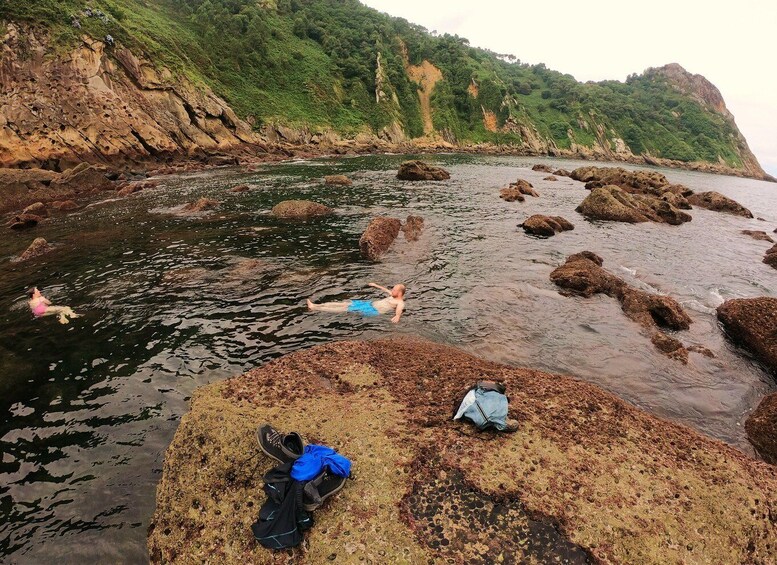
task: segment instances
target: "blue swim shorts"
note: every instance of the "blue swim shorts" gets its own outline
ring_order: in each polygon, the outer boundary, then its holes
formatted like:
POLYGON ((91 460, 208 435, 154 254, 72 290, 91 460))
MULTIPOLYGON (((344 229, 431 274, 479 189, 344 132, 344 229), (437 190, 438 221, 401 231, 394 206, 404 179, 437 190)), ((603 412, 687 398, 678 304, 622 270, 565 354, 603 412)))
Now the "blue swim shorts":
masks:
POLYGON ((347 311, 360 314, 364 316, 377 316, 380 314, 374 306, 373 306, 371 301, 363 300, 351 300, 350 304, 347 311))

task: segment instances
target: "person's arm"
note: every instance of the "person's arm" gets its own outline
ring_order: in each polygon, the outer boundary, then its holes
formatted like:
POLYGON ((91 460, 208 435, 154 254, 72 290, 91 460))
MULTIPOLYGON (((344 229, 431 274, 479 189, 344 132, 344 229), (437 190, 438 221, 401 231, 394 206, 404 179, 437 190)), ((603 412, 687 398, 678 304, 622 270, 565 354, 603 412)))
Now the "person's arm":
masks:
POLYGON ((51 305, 52 304, 47 298, 43 297, 41 297, 43 302, 47 305, 51 305))
POLYGON ((373 282, 372 282, 367 285, 369 286, 383 291, 390 295, 391 295, 391 291, 387 288, 379 285, 373 282))
POLYGON ((404 309, 404 302, 402 302, 397 306, 395 316, 390 320, 395 324, 399 322, 404 309))

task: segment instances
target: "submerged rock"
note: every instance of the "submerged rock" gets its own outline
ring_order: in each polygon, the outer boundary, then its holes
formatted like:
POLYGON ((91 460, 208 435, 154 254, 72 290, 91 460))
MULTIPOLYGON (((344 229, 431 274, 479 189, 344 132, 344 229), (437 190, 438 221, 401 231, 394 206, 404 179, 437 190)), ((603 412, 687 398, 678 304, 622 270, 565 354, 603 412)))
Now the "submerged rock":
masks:
POLYGON ((424 221, 422 217, 418 216, 408 215, 404 224, 402 230, 407 241, 417 241, 419 238, 424 226, 424 221))
POLYGON ((548 181, 556 181, 558 180, 556 176, 550 175, 551 176, 544 177, 543 180, 548 181))
POLYGON ((520 225, 527 233, 534 235, 551 237, 559 232, 573 230, 575 226, 564 218, 559 216, 532 215, 520 225))
POLYGON ((53 249, 44 238, 36 238, 26 250, 13 261, 16 262, 22 262, 40 256, 49 252, 53 249))
POLYGON ((561 168, 556 170, 551 173, 556 176, 562 176, 569 177, 571 176, 571 172, 565 169, 561 168))
POLYGON ((764 460, 774 465, 777 465, 777 393, 772 393, 764 398, 756 409, 747 419, 745 423, 745 429, 749 440, 764 460))
POLYGON ((688 202, 693 205, 715 211, 724 212, 749 218, 753 218, 752 212, 735 201, 715 191, 710 192, 696 193, 688 197, 688 202))
POLYGON ((776 269, 777 269, 777 245, 775 245, 766 252, 763 262, 767 264, 776 269))
POLYGON ((524 195, 527 195, 535 197, 539 197, 539 195, 530 183, 522 179, 518 179, 515 183, 512 183, 507 187, 500 190, 500 198, 501 198, 508 202, 518 201, 523 203, 524 199, 524 195))
MULTIPOLYGON (((677 301, 670 297, 652 294, 629 286, 625 281, 603 269, 603 262, 600 257, 590 252, 586 251, 568 257, 565 263, 551 273, 550 278, 555 284, 571 292, 587 297, 600 293, 616 298, 621 304, 622 310, 628 317, 653 333, 660 328, 675 330, 683 330, 688 329, 692 320, 677 301)), ((687 362, 687 353, 680 342, 669 336, 654 336, 651 340, 661 352, 669 356, 687 362)))
POLYGON ((232 193, 241 193, 246 192, 250 190, 250 186, 247 184, 239 184, 230 189, 231 194, 232 193))
POLYGON ((349 186, 353 184, 351 179, 344 175, 330 175, 324 177, 324 181, 326 185, 345 186, 349 186))
POLYGON ((56 201, 51 204, 52 208, 59 211, 72 211, 78 209, 79 205, 75 201, 71 200, 66 200, 62 201, 56 201))
POLYGON ((220 563, 229 564, 285 562, 466 563, 674 563, 678 562, 767 563, 775 560, 777 525, 770 517, 777 502, 777 477, 771 467, 692 429, 653 416, 591 384, 568 377, 491 363, 446 346, 410 338, 367 342, 337 342, 295 352, 240 376, 199 388, 165 455, 163 474, 156 493, 156 509, 147 535, 151 563, 220 563), (266 421, 283 432, 296 431, 312 442, 331 446, 352 460, 355 478, 314 514, 315 525, 306 535, 305 546, 279 554, 257 545, 249 529, 265 499, 261 475, 277 464, 258 449, 254 429, 266 421), (521 424, 516 434, 477 433, 469 425, 451 421, 450 410, 462 390, 484 377, 504 381, 511 399, 510 416, 521 424), (433 393, 418 392, 433 386, 433 393))
POLYGON ((203 197, 194 202, 186 204, 181 210, 181 212, 186 213, 196 213, 211 210, 215 208, 220 204, 218 201, 203 197))
POLYGON ((401 180, 415 181, 436 180, 446 180, 450 178, 449 172, 439 167, 432 166, 420 160, 408 161, 402 163, 396 177, 401 180))
POLYGON ((777 298, 765 297, 743 299, 734 299, 724 302, 717 310, 717 318, 721 321, 728 336, 733 342, 751 352, 775 374, 777 374, 777 298))
POLYGON ((756 240, 762 241, 766 241, 771 243, 775 243, 773 239, 764 231, 746 230, 742 230, 741 234, 747 235, 756 240))
POLYGON ((275 216, 280 218, 295 219, 302 219, 332 214, 334 210, 327 206, 315 202, 304 200, 287 200, 279 203, 273 207, 271 213, 275 216))
POLYGON ((553 170, 549 165, 540 163, 541 164, 535 164, 532 168, 533 171, 537 171, 551 173, 553 172, 553 170))
POLYGON ((7 224, 10 229, 16 230, 20 230, 34 227, 44 219, 43 217, 32 214, 21 214, 16 216, 7 224))
POLYGON ((44 218, 48 217, 48 211, 45 205, 41 202, 37 202, 28 206, 23 210, 22 215, 34 215, 39 217, 44 218))
POLYGON ((398 235, 401 228, 401 223, 399 219, 384 217, 376 217, 370 223, 360 239, 359 244, 362 256, 373 261, 377 261, 381 255, 387 251, 398 235))
POLYGON ((670 203, 656 196, 639 194, 631 194, 614 185, 594 188, 578 207, 576 211, 593 220, 618 221, 630 223, 637 223, 650 221, 678 225, 693 219, 690 215, 678 209, 670 203))

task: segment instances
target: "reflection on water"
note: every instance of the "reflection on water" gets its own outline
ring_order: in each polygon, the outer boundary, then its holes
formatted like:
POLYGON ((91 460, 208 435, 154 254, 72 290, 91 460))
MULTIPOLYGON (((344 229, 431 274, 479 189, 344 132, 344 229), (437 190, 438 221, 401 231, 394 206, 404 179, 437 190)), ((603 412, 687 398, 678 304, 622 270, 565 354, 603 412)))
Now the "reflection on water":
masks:
MULTIPOLYGON (((777 222, 777 187, 769 183, 667 170, 669 178, 698 190, 717 190, 737 199, 768 223, 696 209, 692 223, 681 226, 588 223, 573 211, 586 194, 581 184, 562 177, 556 182, 543 181, 544 173, 527 170, 537 159, 440 156, 433 158, 452 171, 451 182, 406 184, 393 177, 401 157, 371 157, 268 165, 258 172, 220 171, 162 179, 160 187, 51 220, 34 231, 60 247, 45 259, 13 266, 8 260, 27 246, 33 233, 7 234, 0 245, 3 274, 0 289, 0 552, 13 562, 144 562, 145 538, 165 449, 195 387, 240 373, 273 357, 330 340, 412 333, 457 346, 495 361, 572 374, 597 384, 658 415, 684 423, 750 452, 741 424, 763 394, 774 388, 773 381, 753 362, 725 342, 714 316, 714 308, 726 297, 773 295, 776 272, 760 262, 768 246, 740 234, 741 229, 773 229, 777 222), (604 266, 636 287, 677 297, 694 319, 691 329, 677 337, 713 349, 716 359, 694 355, 687 367, 660 355, 637 325, 625 318, 615 300, 600 295, 589 299, 561 297, 547 276, 569 254, 587 249, 603 256, 604 266), (306 313, 304 297, 326 300, 376 296, 366 285, 371 281, 408 285, 408 312, 399 327, 387 320, 306 313), (358 257, 358 238, 372 216, 424 216, 426 229, 419 242, 407 243, 401 236, 382 264, 371 264, 358 257), (65 327, 50 318, 34 320, 26 309, 23 290, 38 283, 54 303, 68 304, 86 315, 65 327), (308 197, 338 209, 335 216, 302 223, 276 220, 266 213, 277 201, 308 197), (528 237, 516 225, 534 212, 566 216, 577 228, 548 240, 528 237), (520 176, 533 183, 542 196, 520 204, 500 201, 497 189, 520 176), (223 202, 214 213, 184 218, 167 212, 203 195, 223 202), (348 187, 323 187, 322 175, 348 173, 355 183, 348 187), (227 189, 246 181, 253 189, 236 195, 227 189)), ((573 168, 576 162, 555 161, 558 166, 573 168)))

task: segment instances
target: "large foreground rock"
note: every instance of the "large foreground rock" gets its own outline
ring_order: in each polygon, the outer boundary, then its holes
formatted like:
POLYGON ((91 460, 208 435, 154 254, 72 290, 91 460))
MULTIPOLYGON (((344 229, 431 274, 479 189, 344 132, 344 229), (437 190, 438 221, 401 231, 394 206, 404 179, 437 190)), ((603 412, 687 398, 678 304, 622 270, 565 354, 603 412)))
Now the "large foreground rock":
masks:
POLYGON ((275 216, 280 218, 295 219, 302 219, 332 214, 333 210, 327 206, 315 202, 304 200, 289 200, 281 202, 272 208, 271 213, 275 216))
POLYGON ((637 223, 650 221, 678 225, 693 219, 690 215, 678 209, 667 200, 651 195, 629 193, 614 185, 608 186, 593 188, 590 193, 578 207, 576 211, 593 220, 618 221, 630 223, 637 223))
POLYGON ((625 281, 603 269, 603 260, 593 252, 585 251, 568 257, 565 263, 554 270, 550 275, 551 280, 560 287, 572 293, 587 297, 601 293, 618 299, 625 314, 631 319, 652 332, 652 343, 664 354, 687 363, 688 352, 677 339, 664 335, 656 335, 659 327, 674 330, 683 330, 688 329, 692 320, 677 301, 668 296, 656 295, 631 287, 625 281))
POLYGON ((148 539, 151 563, 526 563, 774 563, 776 556, 777 475, 770 466, 684 426, 654 417, 592 385, 567 377, 490 363, 452 348, 418 340, 333 343, 288 355, 239 377, 198 388, 167 452, 148 539), (254 542, 249 528, 264 500, 261 476, 275 463, 258 450, 254 429, 267 421, 283 431, 298 431, 310 441, 332 446, 352 460, 354 478, 314 514, 315 526, 307 533, 303 548, 275 554, 254 542), (510 415, 521 423, 516 434, 477 433, 469 425, 451 422, 452 404, 465 388, 483 377, 505 381, 511 401, 510 415))
POLYGON ((735 201, 717 192, 711 191, 709 192, 697 193, 688 197, 688 202, 695 206, 705 208, 710 210, 724 212, 749 218, 753 218, 752 212, 735 201))
POLYGON ((413 161, 407 161, 402 163, 396 177, 401 180, 415 181, 434 180, 446 180, 450 178, 450 174, 446 170, 439 167, 432 166, 422 161, 417 160, 413 161))
POLYGON ((376 217, 370 223, 362 235, 359 242, 360 249, 362 256, 373 261, 377 261, 382 254, 386 252, 399 234, 401 227, 401 223, 399 219, 384 217, 376 217))
POLYGON ((745 427, 748 438, 751 443, 762 457, 768 462, 777 466, 777 393, 772 393, 764 398, 756 409, 748 418, 745 423, 745 427))
POLYGON ((549 237, 553 236, 557 233, 574 229, 574 225, 564 218, 559 216, 532 215, 520 225, 526 232, 535 235, 549 237))
POLYGON ((739 299, 729 300, 717 308, 717 316, 722 323, 729 337, 736 343, 752 353, 768 367, 773 373, 777 375, 777 298, 767 297, 739 299))

